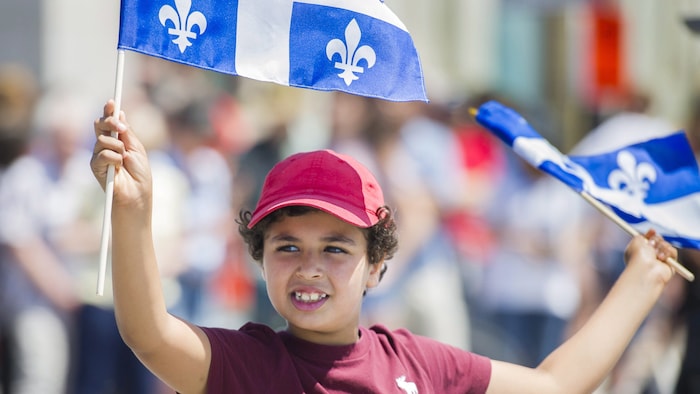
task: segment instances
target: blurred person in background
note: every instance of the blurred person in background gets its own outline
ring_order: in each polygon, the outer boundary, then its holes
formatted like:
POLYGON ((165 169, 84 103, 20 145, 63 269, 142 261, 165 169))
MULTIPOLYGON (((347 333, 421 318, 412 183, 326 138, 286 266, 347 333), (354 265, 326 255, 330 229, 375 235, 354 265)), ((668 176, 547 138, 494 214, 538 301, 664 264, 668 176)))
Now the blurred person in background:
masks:
POLYGON ((418 102, 392 102, 375 100, 381 121, 372 134, 377 133, 375 146, 380 179, 384 181, 387 198, 395 208, 403 246, 390 265, 382 287, 368 294, 365 300, 364 315, 366 324, 382 321, 393 327, 407 327, 413 331, 463 349, 469 349, 470 330, 468 310, 463 292, 463 285, 456 248, 446 231, 444 217, 454 210, 462 209, 467 200, 467 188, 461 173, 459 150, 453 131, 446 125, 443 113, 437 105, 418 102))
MULTIPOLYGON (((255 144, 255 134, 250 124, 250 119, 240 100, 239 86, 241 80, 235 76, 213 73, 209 73, 213 78, 214 87, 208 113, 214 136, 209 144, 226 158, 233 176, 231 183, 233 189, 231 194, 233 213, 240 207, 241 196, 247 193, 237 180, 237 175, 241 168, 239 162, 240 156, 255 144)), ((245 246, 238 236, 233 235, 228 237, 225 260, 215 276, 212 291, 229 315, 242 317, 249 315, 254 309, 256 286, 256 278, 252 271, 252 265, 247 256, 245 246)))
POLYGON ((185 209, 181 212, 184 229, 182 250, 183 266, 177 277, 181 292, 179 302, 174 307, 174 313, 191 320, 203 323, 219 318, 215 312, 204 307, 214 308, 218 303, 211 291, 213 279, 227 258, 228 239, 231 235, 232 181, 231 168, 224 155, 210 146, 213 138, 213 134, 207 109, 207 99, 190 101, 182 107, 166 114, 170 143, 167 152, 171 161, 186 176, 188 187, 185 199, 185 209))
POLYGON ((465 284, 465 293, 470 309, 470 319, 472 327, 472 341, 475 347, 486 344, 490 335, 489 329, 481 330, 482 317, 479 310, 480 304, 478 296, 483 283, 483 274, 490 255, 496 247, 496 237, 488 216, 492 203, 505 177, 507 159, 506 146, 488 131, 475 122, 470 110, 490 100, 504 101, 493 93, 487 92, 461 99, 451 107, 451 126, 454 131, 460 152, 462 173, 468 186, 467 201, 463 209, 453 211, 445 217, 446 227, 459 253, 465 284))
POLYGON ((548 354, 564 341, 568 322, 577 310, 579 299, 579 291, 575 269, 585 247, 585 240, 580 235, 578 223, 572 217, 571 200, 578 197, 556 181, 510 152, 507 156, 509 168, 505 172, 505 177, 489 206, 488 217, 495 239, 495 244, 484 265, 483 281, 476 300, 489 333, 488 347, 482 350, 493 357, 532 367, 538 365, 548 354))
MULTIPOLYGON (((27 155, 31 140, 30 129, 31 117, 37 92, 34 77, 24 68, 3 65, 0 69, 0 175, 0 331, 5 338, 8 365, 4 368, 8 374, 5 384, 7 394, 40 393, 63 393, 67 391, 70 360, 69 320, 79 303, 72 277, 51 241, 53 224, 50 194, 53 189, 52 181, 43 164, 35 157, 27 155)), ((63 147, 57 145, 56 152, 63 147)))

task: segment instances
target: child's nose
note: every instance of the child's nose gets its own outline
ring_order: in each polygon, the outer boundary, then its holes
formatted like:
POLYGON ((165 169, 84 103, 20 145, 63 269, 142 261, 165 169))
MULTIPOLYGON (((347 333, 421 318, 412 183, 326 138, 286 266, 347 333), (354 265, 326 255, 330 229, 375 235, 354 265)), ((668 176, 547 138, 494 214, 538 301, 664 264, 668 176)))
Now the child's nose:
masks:
POLYGON ((323 276, 323 269, 322 259, 317 255, 312 253, 308 253, 303 256, 300 262, 296 274, 300 277, 306 279, 317 279, 323 276))

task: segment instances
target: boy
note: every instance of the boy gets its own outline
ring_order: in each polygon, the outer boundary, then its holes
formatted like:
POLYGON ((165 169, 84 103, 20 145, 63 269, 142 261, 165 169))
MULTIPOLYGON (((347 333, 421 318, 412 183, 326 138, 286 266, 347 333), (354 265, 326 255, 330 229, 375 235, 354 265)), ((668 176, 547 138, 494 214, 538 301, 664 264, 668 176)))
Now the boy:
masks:
POLYGON ((663 261, 668 257, 677 258, 677 251, 652 231, 631 240, 625 253, 626 269, 603 303, 585 326, 534 369, 488 359, 402 330, 390 331, 381 326, 358 327, 363 293, 379 283, 387 261, 396 249, 395 229, 391 213, 384 205, 381 189, 372 175, 353 159, 325 150, 294 155, 278 164, 268 175, 256 210, 241 215, 239 224, 254 259, 259 260, 271 302, 288 324, 286 331, 277 333, 262 325, 248 324, 237 330, 198 327, 168 314, 163 298, 151 237, 151 177, 146 153, 122 113, 119 119, 111 116, 115 104, 110 101, 104 106, 104 116, 95 121, 96 142, 91 167, 97 179, 104 186, 108 165, 116 165, 112 219, 112 275, 116 316, 123 339, 146 366, 178 393, 484 393, 583 393, 593 391, 605 378, 674 273, 663 261), (118 139, 109 137, 111 132, 118 132, 118 139))

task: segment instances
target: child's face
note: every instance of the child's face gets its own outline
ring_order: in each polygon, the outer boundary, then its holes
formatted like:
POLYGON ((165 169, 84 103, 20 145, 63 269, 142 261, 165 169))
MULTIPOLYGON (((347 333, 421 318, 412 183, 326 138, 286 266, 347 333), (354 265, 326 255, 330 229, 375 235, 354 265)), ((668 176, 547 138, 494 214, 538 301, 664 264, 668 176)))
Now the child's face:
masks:
POLYGON ((362 230, 323 212, 315 211, 299 216, 291 217, 287 216, 270 225, 265 235, 262 268, 269 298, 275 308, 288 322, 290 332, 297 337, 317 343, 328 344, 353 344, 358 338, 359 317, 364 291, 378 284, 381 264, 369 264, 366 256, 367 242, 362 230))

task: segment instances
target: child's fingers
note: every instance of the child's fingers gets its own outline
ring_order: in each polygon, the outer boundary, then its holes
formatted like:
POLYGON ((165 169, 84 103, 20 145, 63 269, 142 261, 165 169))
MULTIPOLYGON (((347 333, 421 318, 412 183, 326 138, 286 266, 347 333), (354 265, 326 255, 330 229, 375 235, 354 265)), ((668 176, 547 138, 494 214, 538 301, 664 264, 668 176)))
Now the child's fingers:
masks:
POLYGON ((644 236, 648 241, 649 244, 655 247, 656 247, 658 243, 660 243, 663 239, 656 233, 654 229, 649 229, 644 235, 644 236))
POLYGON ((645 237, 648 241, 649 244, 655 248, 657 259, 665 262, 669 258, 677 259, 678 252, 676 248, 666 241, 652 229, 649 229, 645 235, 645 237))
POLYGON ((120 119, 118 119, 112 115, 114 110, 114 104, 113 100, 109 100, 105 105, 103 111, 103 116, 94 121, 94 129, 96 137, 103 135, 110 135, 114 132, 119 133, 127 132, 128 128, 124 121, 125 117, 123 111, 120 111, 120 119))
POLYGON ((671 245, 666 241, 662 241, 657 249, 657 253, 659 260, 666 261, 669 257, 677 261, 678 254, 677 249, 671 245))

